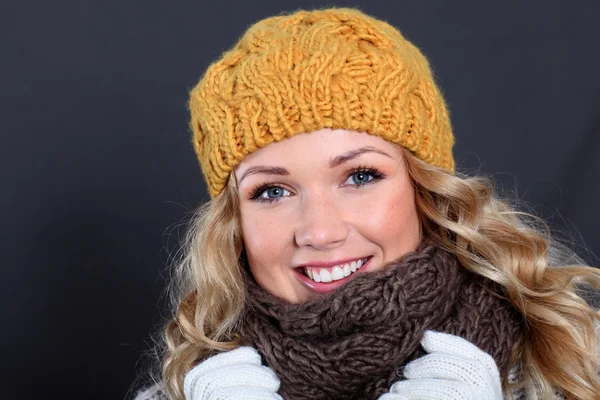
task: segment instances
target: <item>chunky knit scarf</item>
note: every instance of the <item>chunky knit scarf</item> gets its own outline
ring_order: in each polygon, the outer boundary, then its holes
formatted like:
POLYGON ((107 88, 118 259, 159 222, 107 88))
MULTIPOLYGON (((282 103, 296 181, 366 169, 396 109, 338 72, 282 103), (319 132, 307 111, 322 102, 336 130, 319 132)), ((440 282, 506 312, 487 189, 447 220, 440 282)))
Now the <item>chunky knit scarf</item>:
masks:
POLYGON ((497 296, 498 288, 489 281, 470 272, 460 265, 455 255, 424 241, 415 252, 410 253, 380 270, 358 275, 334 292, 318 296, 303 304, 291 304, 266 292, 247 274, 248 301, 241 331, 242 343, 258 349, 266 364, 273 368, 281 381, 280 394, 287 400, 310 399, 376 399, 402 378, 401 367, 410 361, 424 354, 419 344, 425 330, 431 329, 461 336, 493 356, 504 378, 509 372, 512 350, 521 334, 520 319, 509 303, 497 296))

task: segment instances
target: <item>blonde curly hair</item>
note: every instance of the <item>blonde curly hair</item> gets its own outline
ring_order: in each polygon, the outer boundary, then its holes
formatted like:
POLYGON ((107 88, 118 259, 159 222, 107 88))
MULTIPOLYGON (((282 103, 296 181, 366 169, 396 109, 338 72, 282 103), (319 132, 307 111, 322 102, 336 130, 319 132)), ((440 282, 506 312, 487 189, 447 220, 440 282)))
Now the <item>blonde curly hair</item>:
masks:
MULTIPOLYGON (((415 200, 424 233, 442 247, 455 253, 464 267, 501 285, 505 295, 524 317, 525 329, 523 340, 514 350, 514 364, 519 367, 520 379, 512 384, 505 383, 506 394, 510 398, 514 389, 522 388, 528 399, 551 398, 553 389, 559 389, 569 398, 592 400, 600 398, 599 367, 595 326, 600 320, 600 313, 590 306, 581 295, 581 290, 600 288, 600 271, 585 264, 573 251, 550 235, 548 228, 541 219, 517 209, 517 205, 499 197, 491 177, 453 174, 422 161, 403 148, 405 162, 415 190, 415 200)), ((232 174, 223 192, 197 209, 182 243, 178 258, 174 262, 168 291, 172 305, 173 317, 167 321, 156 349, 160 370, 156 377, 169 399, 184 399, 183 382, 185 374, 201 359, 213 352, 231 350, 239 345, 238 328, 245 301, 245 292, 239 262, 243 252, 236 181, 232 174)))

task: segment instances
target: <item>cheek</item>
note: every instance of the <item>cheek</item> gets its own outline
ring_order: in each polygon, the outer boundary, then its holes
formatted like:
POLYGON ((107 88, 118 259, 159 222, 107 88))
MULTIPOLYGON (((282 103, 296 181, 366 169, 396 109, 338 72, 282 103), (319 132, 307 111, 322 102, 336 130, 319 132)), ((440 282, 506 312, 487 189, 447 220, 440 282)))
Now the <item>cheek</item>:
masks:
POLYGON ((394 259, 401 255, 416 249, 421 240, 421 232, 419 220, 414 200, 414 192, 412 187, 389 190, 387 194, 372 200, 364 215, 363 224, 369 235, 382 249, 387 259, 394 259))
POLYGON ((246 245, 255 248, 263 244, 267 244, 271 242, 270 240, 275 228, 270 222, 270 221, 250 216, 242 217, 242 231, 246 245))
POLYGON ((286 215, 284 210, 261 210, 253 209, 246 213, 242 212, 241 216, 242 234, 251 273, 261 287, 276 296, 291 302, 298 302, 308 299, 306 289, 298 288, 297 282, 292 276, 292 272, 289 267, 294 250, 293 239, 293 226, 292 222, 282 223, 282 221, 291 221, 290 216, 286 215))
POLYGON ((288 236, 285 231, 285 224, 277 223, 276 219, 254 210, 251 212, 244 212, 242 209, 241 218, 242 234, 245 248, 253 273, 264 274, 270 274, 276 271, 273 267, 279 264, 283 257, 286 249, 285 240, 288 236))
POLYGON ((272 224, 267 220, 257 218, 251 213, 242 213, 242 217, 241 222, 244 241, 246 248, 249 253, 256 253, 256 249, 260 249, 262 245, 272 243, 270 238, 272 231, 269 227, 272 224))

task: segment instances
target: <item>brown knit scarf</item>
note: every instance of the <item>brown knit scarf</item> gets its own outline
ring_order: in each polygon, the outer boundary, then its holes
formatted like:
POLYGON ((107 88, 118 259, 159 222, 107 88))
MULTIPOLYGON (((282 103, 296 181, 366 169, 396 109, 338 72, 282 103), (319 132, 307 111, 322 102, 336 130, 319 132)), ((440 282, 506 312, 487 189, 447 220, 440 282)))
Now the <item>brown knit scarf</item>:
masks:
POLYGON ((318 296, 303 304, 291 304, 266 292, 247 274, 248 301, 241 331, 242 343, 257 348, 265 363, 274 369, 281 381, 280 394, 287 400, 308 399, 375 399, 389 390, 392 384, 402 378, 401 367, 411 360, 425 354, 418 344, 425 330, 431 329, 461 336, 493 356, 503 377, 507 376, 513 347, 520 336, 521 328, 520 319, 509 303, 494 295, 499 290, 489 281, 471 273, 461 266, 454 255, 424 241, 418 249, 380 270, 368 273, 361 273, 334 292, 318 296))

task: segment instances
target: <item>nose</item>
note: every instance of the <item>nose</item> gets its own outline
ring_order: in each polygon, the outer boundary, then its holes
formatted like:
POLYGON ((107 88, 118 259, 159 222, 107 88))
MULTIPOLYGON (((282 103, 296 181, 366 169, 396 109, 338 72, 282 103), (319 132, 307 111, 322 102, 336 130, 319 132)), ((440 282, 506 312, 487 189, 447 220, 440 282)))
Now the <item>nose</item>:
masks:
POLYGON ((320 196, 310 196, 313 198, 305 198, 301 206, 301 210, 295 232, 295 239, 296 243, 299 247, 308 246, 321 250, 325 250, 338 247, 345 242, 349 234, 350 229, 344 218, 343 209, 337 201, 329 195, 322 195, 320 196))

